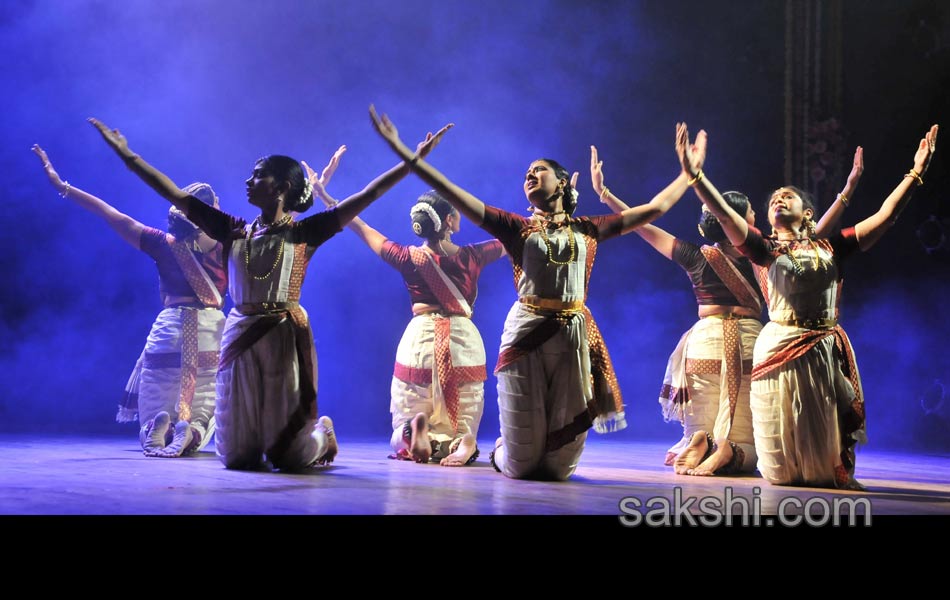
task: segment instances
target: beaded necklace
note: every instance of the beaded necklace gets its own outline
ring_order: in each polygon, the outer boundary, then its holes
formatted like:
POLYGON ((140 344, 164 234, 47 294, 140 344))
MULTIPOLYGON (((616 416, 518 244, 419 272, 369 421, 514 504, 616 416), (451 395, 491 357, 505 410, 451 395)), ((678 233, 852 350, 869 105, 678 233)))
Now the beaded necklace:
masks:
POLYGON ((281 237, 279 248, 275 260, 266 274, 262 275, 258 275, 251 272, 249 250, 253 231, 259 228, 264 229, 270 229, 280 227, 290 223, 293 219, 292 214, 288 214, 273 223, 264 225, 259 215, 247 230, 246 232, 244 252, 246 269, 248 274, 255 280, 264 280, 270 277, 282 259, 284 251, 285 239, 281 237))
POLYGON ((573 263, 577 257, 576 246, 576 238, 573 230, 570 226, 570 217, 566 217, 565 220, 558 223, 553 223, 551 218, 559 214, 565 214, 563 210, 550 215, 542 220, 539 232, 546 246, 548 262, 551 264, 564 266, 573 263), (569 232, 568 244, 570 253, 569 258, 565 261, 555 260, 553 252, 553 245, 547 233, 547 227, 553 224, 558 228, 566 224, 569 232))

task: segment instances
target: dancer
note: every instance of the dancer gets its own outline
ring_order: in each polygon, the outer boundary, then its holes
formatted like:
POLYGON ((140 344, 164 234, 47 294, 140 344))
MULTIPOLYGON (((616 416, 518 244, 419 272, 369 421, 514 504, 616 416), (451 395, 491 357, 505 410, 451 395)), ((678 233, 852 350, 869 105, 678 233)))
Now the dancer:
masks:
MULTIPOLYGON (((274 154, 258 160, 246 182, 248 201, 262 211, 251 224, 201 203, 129 149, 125 136, 95 119, 89 119, 106 141, 134 173, 178 208, 212 238, 222 243, 228 269, 230 294, 235 304, 225 324, 217 386, 218 393, 216 451, 227 469, 254 469, 267 462, 281 471, 294 471, 334 461, 338 446, 331 418, 317 415, 317 386, 316 357, 307 313, 300 304, 300 292, 307 266, 316 249, 408 172, 402 163, 386 172, 368 186, 333 209, 296 221, 292 213, 304 213, 313 203, 312 187, 296 159, 274 154)), ((448 127, 421 143, 418 151, 424 154, 437 144, 448 127)))
MULTIPOLYGON (((146 226, 121 212, 104 201, 62 180, 41 147, 34 145, 32 149, 42 162, 49 181, 59 194, 103 219, 130 245, 153 258, 159 273, 160 291, 164 308, 157 317, 127 385, 125 394, 116 417, 117 422, 139 421, 141 442, 144 454, 151 457, 175 457, 193 454, 209 443, 214 431, 215 381, 224 317, 221 309, 227 284, 222 262, 221 244, 205 235, 177 209, 172 206, 168 215, 169 233, 146 226)), ((218 207, 218 198, 207 183, 192 183, 184 189, 203 203, 218 207)))
MULTIPOLYGON (((804 485, 858 490, 864 488, 854 477, 856 443, 866 441, 864 394, 851 343, 837 320, 844 261, 857 249, 865 251, 875 244, 904 209, 916 185, 921 185, 935 149, 938 128, 935 124, 920 141, 912 167, 874 215, 830 237, 817 237, 814 232, 814 204, 805 192, 789 185, 780 188, 771 194, 767 215, 774 233, 767 238, 732 209, 704 174, 688 144, 680 155, 700 198, 718 220, 730 241, 756 265, 756 275, 768 303, 770 320, 759 335, 754 348, 751 394, 751 407, 759 472, 770 482, 781 485, 804 485)), ((697 447, 702 448, 707 442, 701 439, 697 447)), ((726 457, 732 449, 725 447, 726 457)))
MULTIPOLYGON (((756 459, 749 402, 753 347, 761 328, 762 299, 751 264, 729 241, 715 216, 704 207, 698 225, 699 231, 712 245, 698 246, 674 236, 654 225, 639 227, 636 232, 662 255, 682 267, 690 279, 697 302, 699 319, 681 338, 668 362, 659 400, 666 420, 677 419, 683 424, 683 438, 668 450, 664 464, 674 467, 677 474, 704 476, 755 471, 756 459)), ((863 170, 863 150, 858 146, 846 185, 819 223, 818 229, 835 227, 856 188, 863 170)), ((591 177, 594 190, 615 213, 628 207, 607 190, 597 148, 591 145, 591 177)), ((732 191, 721 194, 732 209, 753 226, 755 214, 747 197, 739 192, 732 191)))
MULTIPOLYGON (((392 241, 357 216, 348 225, 376 254, 400 272, 409 291, 413 316, 399 342, 391 385, 392 438, 393 457, 422 463, 437 459, 442 466, 463 466, 475 461, 479 453, 476 443, 484 403, 485 351, 481 336, 471 319, 480 274, 483 267, 506 254, 497 240, 462 246, 452 243, 451 236, 460 230, 461 219, 458 211, 434 190, 421 195, 410 210, 413 232, 426 242, 417 246, 405 246, 392 241)), ((337 205, 315 178, 315 173, 304 163, 318 196, 329 208, 337 205)))
MULTIPOLYGON (((599 243, 652 221, 664 214, 687 190, 687 178, 684 172, 648 203, 616 215, 573 217, 578 197, 565 169, 552 159, 532 161, 524 178, 524 192, 531 205, 531 216, 526 218, 488 205, 456 185, 429 164, 417 157, 403 144, 393 123, 370 110, 377 131, 412 169, 465 216, 500 240, 512 258, 518 298, 509 312, 504 329, 496 372, 502 434, 491 457, 494 467, 509 477, 565 480, 575 471, 590 427, 602 433, 626 427, 620 391, 602 335, 585 303, 590 274, 599 243)), ((685 143, 685 127, 677 126, 677 144, 685 143)), ((696 148, 697 156, 706 149, 696 148)))

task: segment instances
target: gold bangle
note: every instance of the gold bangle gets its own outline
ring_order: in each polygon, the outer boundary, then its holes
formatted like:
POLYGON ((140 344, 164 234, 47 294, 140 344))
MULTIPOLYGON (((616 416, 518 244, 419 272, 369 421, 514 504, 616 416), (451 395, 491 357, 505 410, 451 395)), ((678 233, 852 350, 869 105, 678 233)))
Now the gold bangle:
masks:
POLYGON ((906 177, 913 177, 917 182, 919 186, 922 186, 924 182, 921 176, 915 169, 911 168, 909 172, 903 176, 906 177))
POLYGON ((606 195, 610 193, 608 188, 605 186, 602 191, 599 197, 601 202, 605 202, 605 199, 606 195))
POLYGON ((63 181, 64 186, 60 192, 59 191, 59 195, 63 198, 66 198, 71 190, 71 186, 68 181, 63 181))
POLYGON ((695 176, 688 180, 688 186, 692 186, 702 180, 704 176, 702 170, 700 169, 696 175, 697 176, 695 176))
POLYGON ((846 208, 849 207, 849 201, 847 197, 843 193, 839 193, 838 195, 838 199, 840 199, 842 203, 846 208))

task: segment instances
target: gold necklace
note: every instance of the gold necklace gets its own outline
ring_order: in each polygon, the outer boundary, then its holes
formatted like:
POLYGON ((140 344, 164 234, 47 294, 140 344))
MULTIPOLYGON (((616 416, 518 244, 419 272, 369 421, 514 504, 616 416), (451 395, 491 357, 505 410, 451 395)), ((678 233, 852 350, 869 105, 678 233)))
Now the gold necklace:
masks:
MULTIPOLYGON (((539 232, 547 248, 547 256, 549 264, 562 265, 560 266, 572 264, 576 258, 576 240, 574 231, 570 226, 570 221, 568 217, 558 225, 558 229, 562 225, 567 225, 569 235, 568 242, 570 253, 569 257, 567 261, 559 261, 554 258, 553 251, 553 245, 546 232, 547 226, 551 224, 551 220, 544 220, 541 225, 539 232)), ((563 211, 559 213, 555 213, 551 216, 558 214, 563 214, 563 211)))
MULTIPOLYGON (((277 255, 273 263, 267 273, 263 275, 258 275, 251 272, 249 250, 252 237, 252 232, 262 223, 259 216, 247 230, 245 240, 245 246, 244 250, 246 271, 254 280, 265 280, 270 277, 283 257, 285 241, 282 235, 277 255)), ((292 214, 287 214, 277 221, 266 226, 262 225, 260 229, 269 229, 279 227, 290 223, 293 219, 292 214)))
MULTIPOLYGON (((790 243, 795 243, 800 240, 790 240, 781 248, 780 252, 786 254, 792 263, 794 272, 797 276, 801 276, 805 275, 806 270, 802 264, 795 255, 790 243)), ((815 257, 815 272, 825 271, 827 268, 825 261, 821 258, 817 244, 808 239, 814 249, 815 257)))

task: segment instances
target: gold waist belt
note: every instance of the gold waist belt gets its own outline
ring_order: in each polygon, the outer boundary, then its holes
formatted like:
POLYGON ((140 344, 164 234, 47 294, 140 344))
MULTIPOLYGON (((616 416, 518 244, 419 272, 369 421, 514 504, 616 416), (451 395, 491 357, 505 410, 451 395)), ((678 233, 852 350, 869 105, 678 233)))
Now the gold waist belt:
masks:
POLYGON ((790 326, 816 330, 821 329, 831 329, 837 326, 837 319, 833 318, 792 318, 794 319, 782 320, 776 320, 775 322, 786 326, 790 326))
POLYGON ((584 306, 583 300, 565 301, 558 299, 550 299, 529 295, 518 298, 520 302, 528 308, 537 311, 560 312, 579 312, 583 310, 584 306))

